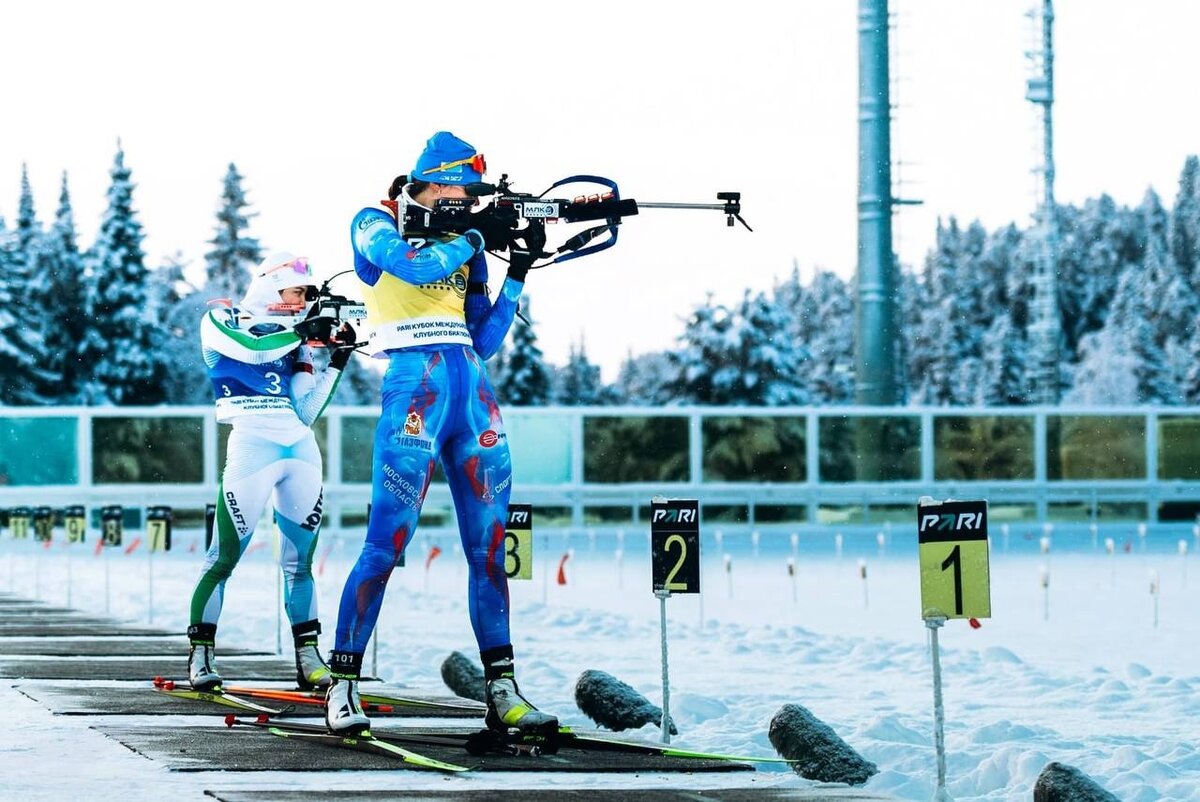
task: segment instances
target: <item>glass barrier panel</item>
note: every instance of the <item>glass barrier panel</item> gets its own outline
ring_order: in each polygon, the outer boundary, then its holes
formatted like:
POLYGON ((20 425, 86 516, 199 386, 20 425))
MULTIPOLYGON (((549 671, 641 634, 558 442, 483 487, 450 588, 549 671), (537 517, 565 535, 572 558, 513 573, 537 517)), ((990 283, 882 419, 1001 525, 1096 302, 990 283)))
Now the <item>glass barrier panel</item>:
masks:
POLYGON ((1200 416, 1164 415, 1158 418, 1158 479, 1200 481, 1200 416))
POLYGON ((865 523, 865 510, 862 505, 848 504, 839 505, 827 504, 818 505, 817 514, 817 523, 829 525, 852 525, 865 523))
POLYGON ((569 484, 572 479, 572 415, 522 415, 519 410, 510 408, 504 415, 504 423, 513 466, 513 480, 515 488, 525 484, 569 484))
POLYGON ((749 523, 749 506, 737 504, 701 504, 701 519, 703 523, 708 524, 722 523, 727 524, 744 524, 749 523))
POLYGON ((634 511, 632 505, 616 506, 589 506, 583 507, 583 516, 585 524, 634 524, 634 511))
POLYGON ((78 421, 72 417, 0 417, 0 485, 20 486, 63 485, 79 484, 80 479, 77 468, 76 440, 78 421))
POLYGON ((787 482, 800 483, 806 481, 805 450, 805 419, 801 417, 704 417, 701 422, 702 444, 702 482, 787 482))
POLYGON ((341 418, 341 452, 342 482, 347 483, 360 483, 369 484, 371 480, 374 436, 379 416, 356 416, 346 415, 341 418))
POLYGON ((834 483, 900 481, 913 481, 920 478, 920 419, 916 416, 821 416, 818 421, 819 467, 820 481, 834 483))
POLYGON ((808 519, 808 507, 804 505, 762 504, 756 504, 754 508, 754 518, 757 523, 769 524, 784 523, 806 523, 808 519))
POLYGON ((962 415, 947 415, 934 417, 934 479, 940 481, 1029 480, 1034 479, 1034 420, 1032 416, 962 415))
POLYGON ((1137 416, 1066 415, 1046 415, 1047 444, 1047 476, 1048 480, 1146 479, 1145 436, 1145 418, 1137 416))
POLYGON ((92 448, 93 482, 97 484, 154 484, 203 483, 203 419, 199 417, 99 417, 92 420, 92 448))
POLYGON ((591 483, 683 482, 689 479, 688 419, 682 416, 622 417, 585 416, 583 422, 584 458, 584 481, 591 483))

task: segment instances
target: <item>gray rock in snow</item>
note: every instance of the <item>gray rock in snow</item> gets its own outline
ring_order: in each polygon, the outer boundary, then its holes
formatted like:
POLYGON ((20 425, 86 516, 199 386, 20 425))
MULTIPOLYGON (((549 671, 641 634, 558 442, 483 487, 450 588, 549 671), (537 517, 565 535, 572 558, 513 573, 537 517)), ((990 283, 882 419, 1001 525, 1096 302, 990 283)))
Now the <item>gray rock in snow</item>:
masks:
POLYGON ((478 663, 459 652, 454 650, 444 661, 441 666, 441 675, 446 685, 458 696, 480 702, 486 702, 486 697, 484 673, 478 663))
POLYGON ((807 779, 823 782, 861 785, 878 772, 876 765, 862 757, 849 746, 826 724, 818 719, 808 709, 796 704, 788 704, 779 710, 769 724, 769 739, 781 757, 795 761, 792 766, 796 772, 807 779))
MULTIPOLYGON (((599 725, 618 732, 628 729, 636 729, 650 723, 661 727, 662 709, 652 703, 630 686, 603 671, 587 670, 582 673, 576 682, 575 699, 580 710, 599 725)), ((670 734, 679 734, 673 721, 669 721, 670 734)))
POLYGON ((1042 770, 1035 783, 1033 796, 1034 802, 1119 802, 1118 798, 1104 789, 1088 776, 1075 767, 1057 762, 1050 762, 1042 770))

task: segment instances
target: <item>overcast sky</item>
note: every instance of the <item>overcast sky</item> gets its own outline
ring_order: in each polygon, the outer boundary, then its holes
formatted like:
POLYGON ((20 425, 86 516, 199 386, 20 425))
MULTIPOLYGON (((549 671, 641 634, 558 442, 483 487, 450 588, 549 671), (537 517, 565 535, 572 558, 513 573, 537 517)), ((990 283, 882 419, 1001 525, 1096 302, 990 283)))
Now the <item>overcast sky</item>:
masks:
MULTIPOLYGON (((82 241, 94 240, 118 136, 132 170, 150 265, 179 250, 199 273, 228 162, 238 164, 256 217, 250 230, 268 247, 308 253, 324 276, 351 266, 347 224, 360 207, 377 203, 394 175, 408 171, 431 132, 450 129, 486 153, 493 181, 506 171, 518 189, 538 192, 565 175, 590 172, 618 180, 623 195, 643 201, 711 202, 721 189, 744 192, 744 215, 756 232, 728 228, 716 212, 648 210, 622 227, 621 242, 611 251, 532 274, 528 284, 540 345, 557 364, 579 338, 610 381, 625 354, 672 348, 688 310, 711 291, 720 302, 735 302, 745 287, 766 291, 797 263, 806 277, 817 267, 852 276, 856 261, 857 41, 855 0, 536 3, 464 1, 450 4, 365 0, 336 7, 324 2, 58 2, 3 2, 0 48, 3 118, 0 124, 0 214, 11 220, 16 212, 21 164, 27 162, 42 222, 53 217, 61 171, 68 171, 82 241)), ((1028 220, 1035 204, 1036 116, 1024 97, 1031 0, 896 0, 894 157, 904 162, 897 194, 925 201, 897 216, 897 249, 903 262, 917 264, 932 241, 937 216, 977 217, 990 227, 1028 220)), ((1056 125, 1059 199, 1074 203, 1104 191, 1132 205, 1153 185, 1170 206, 1184 157, 1200 151, 1200 113, 1194 86, 1200 71, 1200 4, 1191 0, 1057 0, 1056 125)))

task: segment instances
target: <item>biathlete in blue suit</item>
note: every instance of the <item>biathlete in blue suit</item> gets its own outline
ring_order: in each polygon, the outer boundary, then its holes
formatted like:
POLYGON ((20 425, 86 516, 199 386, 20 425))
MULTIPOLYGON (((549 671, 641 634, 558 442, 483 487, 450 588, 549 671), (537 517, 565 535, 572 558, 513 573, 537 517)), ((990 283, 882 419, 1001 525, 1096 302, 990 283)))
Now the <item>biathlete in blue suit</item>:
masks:
POLYGON ((510 453, 502 420, 483 362, 497 352, 514 319, 527 268, 510 267, 495 304, 488 297, 483 235, 472 229, 461 235, 431 236, 402 230, 408 205, 432 209, 439 198, 466 198, 465 185, 483 180, 484 160, 471 145, 445 131, 431 137, 389 213, 372 207, 358 212, 351 225, 355 272, 362 283, 374 356, 390 360, 382 385, 382 410, 374 441, 372 468, 372 506, 365 543, 342 592, 331 668, 335 679, 327 694, 327 725, 334 732, 360 731, 370 725, 360 703, 358 686, 364 650, 375 627, 388 579, 412 538, 436 462, 441 461, 454 502, 462 545, 469 565, 469 610, 485 673, 489 728, 539 730, 558 727, 557 719, 538 710, 522 696, 516 683, 509 625, 509 600, 503 548, 511 479, 510 453))

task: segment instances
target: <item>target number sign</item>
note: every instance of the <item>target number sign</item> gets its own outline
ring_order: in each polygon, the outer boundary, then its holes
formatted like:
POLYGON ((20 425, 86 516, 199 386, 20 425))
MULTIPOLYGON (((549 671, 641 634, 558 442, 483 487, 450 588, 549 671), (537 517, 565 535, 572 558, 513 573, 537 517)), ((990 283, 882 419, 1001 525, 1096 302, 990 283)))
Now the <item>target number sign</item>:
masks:
POLYGON ((654 592, 683 593, 700 593, 700 552, 698 500, 667 500, 651 502, 651 515, 652 588, 654 592))
POLYGON ((508 517, 504 540, 504 562, 506 576, 510 579, 523 580, 532 580, 532 544, 533 538, 532 515, 532 504, 509 504, 508 517))
POLYGON ((952 501, 941 503, 923 503, 918 505, 918 537, 922 618, 990 618, 990 583, 986 501, 952 501))

